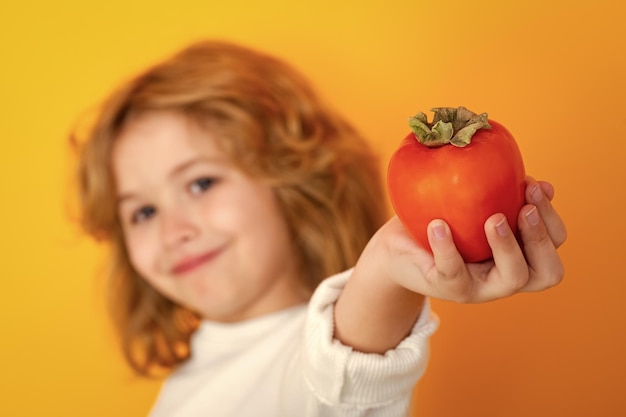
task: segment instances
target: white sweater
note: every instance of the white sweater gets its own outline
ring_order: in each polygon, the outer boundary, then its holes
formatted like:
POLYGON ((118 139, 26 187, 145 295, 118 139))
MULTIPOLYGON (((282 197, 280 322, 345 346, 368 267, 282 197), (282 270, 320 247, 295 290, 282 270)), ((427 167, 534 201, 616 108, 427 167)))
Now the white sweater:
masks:
POLYGON ((192 357, 166 380, 151 413, 151 417, 248 417, 303 417, 340 416, 397 417, 406 416, 413 388, 425 370, 428 358, 428 339, 437 327, 437 317, 431 314, 427 302, 411 334, 394 349, 382 355, 356 352, 332 338, 334 304, 351 274, 350 270, 324 280, 314 294, 308 306, 302 305, 240 323, 226 324, 204 321, 193 336, 191 343, 192 357))

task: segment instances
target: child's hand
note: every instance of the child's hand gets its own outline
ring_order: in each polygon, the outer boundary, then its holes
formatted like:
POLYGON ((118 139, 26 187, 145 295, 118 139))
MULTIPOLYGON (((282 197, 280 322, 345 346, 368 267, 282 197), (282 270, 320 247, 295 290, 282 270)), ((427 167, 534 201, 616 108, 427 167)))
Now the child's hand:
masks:
MULTIPOLYGON (((538 182, 529 177, 525 196, 528 204, 521 209, 519 219, 521 242, 517 241, 502 214, 495 214, 486 221, 485 229, 493 254, 493 260, 472 264, 465 264, 454 245, 448 227, 444 222, 436 220, 430 223, 428 232, 433 254, 416 245, 410 238, 397 218, 393 218, 378 232, 374 242, 376 246, 382 244, 388 257, 388 277, 405 288, 417 293, 441 299, 467 303, 484 302, 512 295, 519 292, 544 290, 559 283, 563 276, 563 266, 556 249, 566 240, 566 228, 550 202, 554 194, 554 188, 548 182, 538 182)), ((381 255, 375 254, 376 259, 381 255)))
POLYGON ((494 256, 493 260, 477 263, 465 263, 453 243, 448 226, 440 221, 433 221, 428 227, 433 254, 415 243, 396 216, 380 229, 368 243, 335 307, 335 337, 344 343, 364 352, 382 353, 395 346, 409 333, 421 310, 424 296, 464 303, 486 302, 525 291, 540 291, 558 284, 563 276, 563 265, 556 250, 566 239, 566 228, 550 202, 554 194, 552 186, 545 182, 537 182, 529 177, 526 192, 527 205, 520 210, 519 219, 521 242, 517 241, 502 214, 494 214, 485 222, 485 230, 494 256))

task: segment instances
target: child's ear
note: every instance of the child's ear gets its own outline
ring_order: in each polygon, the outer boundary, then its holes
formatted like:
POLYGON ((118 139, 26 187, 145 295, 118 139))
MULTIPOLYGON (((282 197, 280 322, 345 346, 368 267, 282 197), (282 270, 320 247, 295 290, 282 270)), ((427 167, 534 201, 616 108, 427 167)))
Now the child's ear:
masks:
POLYGON ((97 243, 104 243, 111 240, 113 234, 103 229, 97 229, 99 230, 95 230, 91 233, 94 239, 97 243))

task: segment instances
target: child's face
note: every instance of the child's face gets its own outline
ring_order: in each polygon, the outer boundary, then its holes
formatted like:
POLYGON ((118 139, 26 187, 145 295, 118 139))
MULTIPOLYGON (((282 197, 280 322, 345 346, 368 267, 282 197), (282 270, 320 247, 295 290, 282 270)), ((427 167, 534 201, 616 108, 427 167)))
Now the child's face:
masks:
POLYGON ((165 296, 200 313, 205 318, 220 321, 240 321, 303 302, 308 295, 303 289, 302 280, 297 275, 297 260, 287 227, 271 188, 247 177, 231 163, 217 147, 210 133, 199 128, 181 115, 167 112, 151 112, 130 122, 122 132, 113 149, 112 164, 117 190, 120 217, 131 262, 140 275, 165 296))

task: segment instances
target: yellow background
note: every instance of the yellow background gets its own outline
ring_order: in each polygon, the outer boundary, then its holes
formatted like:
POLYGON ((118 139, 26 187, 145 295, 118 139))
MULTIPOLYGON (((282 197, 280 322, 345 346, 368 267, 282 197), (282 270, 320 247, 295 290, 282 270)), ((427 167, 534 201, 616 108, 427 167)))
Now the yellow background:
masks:
POLYGON ((433 302, 443 322, 433 341, 432 363, 416 392, 415 412, 428 417, 473 416, 626 416, 626 323, 625 222, 626 136, 626 3, 618 0, 528 1, 516 2, 477 0, 352 1, 318 0, 314 2, 255 0, 101 1, 2 2, 0 6, 0 248, 2 284, 0 295, 0 416, 144 416, 159 388, 159 381, 141 381, 130 374, 121 361, 103 313, 102 284, 96 277, 100 257, 97 247, 80 236, 67 217, 69 155, 65 138, 78 117, 125 77, 199 37, 215 37, 247 43, 283 57, 308 74, 320 91, 367 134, 386 161, 407 131, 406 117, 436 106, 467 106, 505 124, 518 139, 530 174, 554 182, 557 192, 555 203, 569 226, 570 238, 561 251, 566 267, 566 279, 561 286, 540 294, 522 295, 494 303, 467 306, 433 302))

